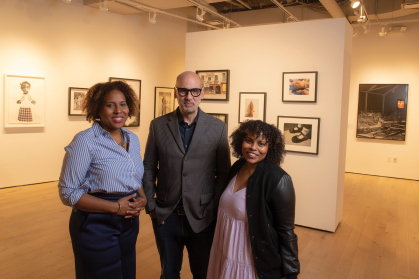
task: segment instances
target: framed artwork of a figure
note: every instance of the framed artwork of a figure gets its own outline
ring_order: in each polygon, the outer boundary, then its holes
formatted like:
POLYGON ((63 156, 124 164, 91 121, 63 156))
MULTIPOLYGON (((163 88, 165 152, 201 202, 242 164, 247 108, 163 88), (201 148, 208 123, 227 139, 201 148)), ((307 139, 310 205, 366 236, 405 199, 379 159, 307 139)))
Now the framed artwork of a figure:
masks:
POLYGON ((82 105, 87 93, 88 89, 89 88, 80 88, 70 87, 69 90, 69 104, 68 115, 71 116, 81 116, 83 115, 82 110, 82 105))
POLYGON ((172 87, 155 87, 155 99, 154 114, 154 118, 164 115, 173 111, 175 108, 176 99, 174 97, 174 88, 172 87))

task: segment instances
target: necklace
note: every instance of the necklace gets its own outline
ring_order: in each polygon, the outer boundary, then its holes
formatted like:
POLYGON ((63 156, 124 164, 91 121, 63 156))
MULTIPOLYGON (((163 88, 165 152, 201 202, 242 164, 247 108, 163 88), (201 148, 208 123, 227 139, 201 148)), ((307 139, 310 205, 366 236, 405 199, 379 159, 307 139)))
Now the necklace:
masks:
POLYGON ((125 150, 125 143, 124 132, 123 134, 122 129, 120 129, 121 141, 118 145, 124 148, 125 150))

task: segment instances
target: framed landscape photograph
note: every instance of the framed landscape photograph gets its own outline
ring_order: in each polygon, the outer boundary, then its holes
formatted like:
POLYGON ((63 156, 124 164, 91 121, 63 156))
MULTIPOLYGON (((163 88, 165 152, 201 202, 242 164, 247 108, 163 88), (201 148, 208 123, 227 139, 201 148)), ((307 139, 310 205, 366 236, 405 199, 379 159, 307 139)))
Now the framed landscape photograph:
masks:
POLYGON ((69 100, 68 115, 71 116, 81 116, 83 115, 82 110, 82 105, 87 93, 88 89, 89 88, 81 88, 69 87, 69 100))
POLYGON ((317 81, 318 71, 312 72, 283 72, 283 78, 282 101, 285 102, 308 102, 315 103, 317 100, 317 81))
POLYGON ((228 114, 216 113, 207 113, 210 115, 214 117, 219 119, 225 123, 228 129, 228 114))
POLYGON ((278 116, 278 129, 283 133, 285 142, 285 150, 289 152, 305 153, 318 155, 319 139, 320 118, 302 117, 282 116, 278 116))
POLYGON ((175 107, 176 100, 174 96, 174 88, 172 87, 155 87, 155 97, 154 114, 154 118, 164 115, 173 111, 174 111, 175 107))
POLYGON ((229 100, 230 70, 207 70, 209 71, 200 70, 195 72, 200 78, 202 83, 204 95, 204 100, 219 101, 227 101, 229 100))
POLYGON ((111 77, 110 76, 109 81, 123 81, 127 83, 127 84, 131 86, 137 95, 139 100, 139 109, 132 117, 127 119, 125 123, 124 127, 136 127, 140 126, 140 119, 141 99, 141 80, 131 79, 121 78, 111 77))
POLYGON ((257 93, 239 92, 239 124, 247 120, 260 120, 265 121, 266 115, 266 93, 257 93))
POLYGON ((13 75, 5 74, 4 106, 4 128, 31 127, 45 127, 45 100, 46 82, 45 77, 41 77, 18 75, 13 75))
POLYGON ((387 140, 405 141, 406 131, 407 110, 408 98, 408 84, 359 84, 358 114, 356 138, 363 138, 387 140))

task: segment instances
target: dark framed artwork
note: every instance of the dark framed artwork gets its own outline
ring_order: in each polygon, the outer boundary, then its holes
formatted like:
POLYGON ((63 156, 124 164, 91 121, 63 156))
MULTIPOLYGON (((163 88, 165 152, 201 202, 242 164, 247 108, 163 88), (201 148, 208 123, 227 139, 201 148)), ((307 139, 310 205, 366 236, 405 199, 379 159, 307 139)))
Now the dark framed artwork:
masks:
POLYGON ((226 124, 228 130, 228 114, 218 113, 207 113, 210 115, 221 120, 222 121, 226 124))
POLYGON ((283 78, 282 101, 285 102, 298 102, 315 103, 317 100, 317 85, 318 71, 312 72, 283 72, 283 78))
POLYGON ((172 87, 155 87, 155 97, 154 114, 154 118, 164 115, 173 111, 174 111, 175 107, 175 103, 177 103, 175 97, 174 88, 172 87))
POLYGON ((313 154, 317 155, 319 147, 319 140, 320 118, 307 117, 287 116, 278 116, 278 128, 283 134, 285 142, 285 150, 289 152, 304 153, 313 154))
POLYGON ((82 104, 86 96, 88 89, 89 88, 83 88, 69 87, 69 96, 68 115, 71 116, 80 116, 84 115, 82 112, 82 104))
POLYGON ((266 115, 266 98, 267 94, 263 92, 249 93, 251 92, 239 92, 239 124, 247 120, 260 120, 265 121, 266 115))
POLYGON ((140 119, 141 99, 141 80, 133 79, 121 78, 111 77, 110 76, 109 81, 123 81, 125 82, 132 87, 134 91, 137 95, 139 100, 139 106, 138 110, 134 115, 127 119, 124 125, 124 127, 136 127, 140 126, 140 119))
POLYGON ((408 84, 359 84, 358 114, 356 138, 363 138, 389 140, 405 141, 406 131, 407 110, 408 96, 408 84))
POLYGON ((204 100, 219 101, 229 101, 230 70, 197 70, 196 73, 201 79, 204 95, 204 100))

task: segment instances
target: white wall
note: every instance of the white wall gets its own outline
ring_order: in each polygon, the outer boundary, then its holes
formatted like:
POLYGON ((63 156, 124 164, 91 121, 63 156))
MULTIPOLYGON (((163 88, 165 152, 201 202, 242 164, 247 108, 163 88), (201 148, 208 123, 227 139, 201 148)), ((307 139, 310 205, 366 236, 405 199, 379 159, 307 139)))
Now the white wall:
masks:
POLYGON ((277 115, 290 116, 321 117, 319 155, 311 155, 292 153, 287 154, 283 167, 291 176, 294 181, 297 197, 296 224, 330 231, 334 231, 341 218, 346 147, 347 115, 352 34, 352 29, 345 19, 329 19, 316 21, 249 27, 233 29, 188 33, 186 37, 186 70, 202 70, 231 69, 230 101, 226 102, 202 101, 201 106, 204 111, 214 113, 229 113, 229 134, 238 126, 238 110, 239 92, 267 92, 267 113, 266 122, 277 125, 277 115), (318 71, 318 100, 316 104, 283 103, 281 99, 282 85, 282 72, 291 72, 294 71, 318 71))
MULTIPOLYGON (((124 16, 110 13, 103 13, 96 9, 83 6, 83 0, 73 0, 69 5, 57 0, 28 0, 24 1, 0 0, 0 75, 0 91, 3 96, 4 86, 4 73, 43 76, 47 79, 46 104, 46 128, 7 129, 3 128, 0 134, 0 188, 4 187, 50 181, 58 179, 64 153, 64 148, 71 140, 76 133, 91 126, 81 117, 68 117, 68 87, 89 87, 98 82, 108 81, 109 76, 142 80, 142 99, 140 128, 129 128, 139 136, 143 150, 146 142, 149 124, 154 116, 154 86, 173 86, 177 75, 184 70, 186 22, 159 15, 156 25, 148 24, 148 14, 124 16)), ((0 97, 0 123, 3 123, 3 98, 0 97)))
POLYGON ((419 180, 419 149, 418 145, 419 133, 419 109, 419 99, 418 95, 419 87, 419 57, 418 53, 419 37, 419 23, 401 24, 408 27, 406 34, 390 34, 384 37, 378 35, 380 25, 372 26, 370 34, 364 34, 358 29, 358 36, 353 39, 352 70, 351 74, 347 147, 346 171, 357 173, 393 177, 419 180), (390 84, 409 84, 407 114, 406 141, 374 140, 356 138, 358 99, 358 86, 365 83, 390 84), (397 157, 397 163, 387 162, 387 157, 397 157))

